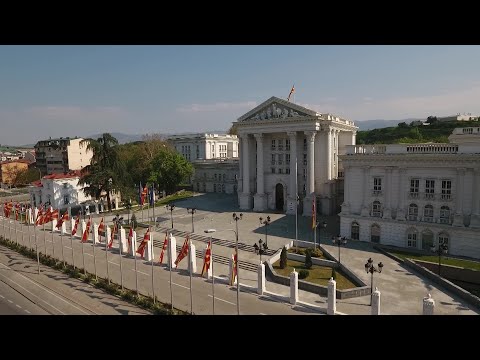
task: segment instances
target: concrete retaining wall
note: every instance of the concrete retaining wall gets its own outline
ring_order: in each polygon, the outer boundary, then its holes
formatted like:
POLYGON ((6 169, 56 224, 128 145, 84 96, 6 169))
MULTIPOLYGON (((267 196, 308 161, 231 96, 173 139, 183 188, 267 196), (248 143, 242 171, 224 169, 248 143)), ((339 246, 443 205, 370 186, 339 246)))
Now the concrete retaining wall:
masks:
MULTIPOLYGON (((474 284, 480 285, 480 271, 449 265, 441 264, 441 275, 446 278, 450 280, 457 280, 474 284)), ((416 264, 420 264, 434 273, 438 274, 438 263, 431 262, 420 260, 414 260, 416 264)))

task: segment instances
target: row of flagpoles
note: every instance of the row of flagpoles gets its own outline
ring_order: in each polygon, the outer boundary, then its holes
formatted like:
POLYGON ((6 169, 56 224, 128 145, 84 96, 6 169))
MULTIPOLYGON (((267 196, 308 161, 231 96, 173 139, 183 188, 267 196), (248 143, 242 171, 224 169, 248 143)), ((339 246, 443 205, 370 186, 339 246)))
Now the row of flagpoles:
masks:
MULTIPOLYGON (((16 223, 19 217, 25 217, 25 225, 34 225, 35 248, 37 256, 38 271, 40 275, 39 253, 37 239, 37 226, 43 226, 45 255, 47 251, 45 224, 52 222, 52 234, 53 256, 55 258, 54 228, 60 231, 60 238, 62 250, 62 260, 65 267, 65 258, 63 242, 63 236, 66 231, 65 223, 71 219, 67 209, 61 216, 58 209, 54 210, 51 206, 46 209, 42 206, 38 208, 32 208, 15 204, 11 201, 3 203, 3 210, 4 220, 14 218, 15 238, 18 245, 17 227, 16 223)), ((110 284, 108 257, 108 249, 111 249, 116 234, 119 244, 121 286, 123 290, 122 254, 123 255, 120 233, 123 229, 116 220, 113 224, 113 230, 110 234, 110 239, 106 238, 107 234, 105 222, 103 216, 97 230, 99 242, 101 242, 101 237, 105 235, 105 245, 107 278, 110 284)), ((138 288, 137 253, 140 257, 145 258, 145 250, 151 238, 151 227, 149 226, 137 249, 133 252, 132 246, 136 248, 136 231, 131 227, 127 238, 128 246, 127 254, 132 254, 135 260, 136 290, 138 296, 138 288)), ((76 234, 81 240, 82 246, 83 273, 86 274, 84 245, 88 240, 90 233, 93 233, 91 215, 83 228, 83 232, 80 237, 77 233, 81 217, 77 215, 71 225, 70 237, 72 253, 72 264, 75 270, 75 260, 73 239, 76 234)), ((180 263, 188 254, 189 258, 189 268, 191 264, 191 256, 196 256, 191 250, 188 234, 174 263, 176 269, 180 263)), ((213 270, 212 242, 211 237, 205 250, 201 275, 208 274, 211 265, 213 270)), ((158 263, 163 264, 165 250, 169 249, 169 259, 172 257, 168 234, 166 232, 158 263)), ((230 285, 233 285, 238 273, 237 258, 236 254, 233 258, 233 264, 230 279, 230 285)), ((95 277, 97 278, 95 250, 96 241, 95 237, 92 239, 95 277)), ((190 282, 191 312, 193 313, 192 280, 192 271, 190 271, 190 282)), ((152 270, 152 294, 155 302, 153 266, 154 262, 153 256, 151 260, 152 270)), ((173 297, 171 275, 171 259, 169 263, 170 273, 170 287, 172 308, 173 310, 173 297)), ((28 227, 29 246, 31 247, 30 227, 28 227)), ((10 238, 12 240, 12 228, 9 224, 10 238)), ((3 226, 3 234, 6 235, 5 220, 3 226)), ((25 243, 22 230, 22 242, 25 243)), ((153 243, 150 248, 153 249, 153 243)))

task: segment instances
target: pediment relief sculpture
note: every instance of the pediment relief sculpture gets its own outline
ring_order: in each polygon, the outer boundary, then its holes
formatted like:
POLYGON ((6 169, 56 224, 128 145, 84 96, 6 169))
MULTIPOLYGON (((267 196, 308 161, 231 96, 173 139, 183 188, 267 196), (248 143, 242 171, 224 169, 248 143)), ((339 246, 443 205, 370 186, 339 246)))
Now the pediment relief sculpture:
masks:
POLYGON ((279 107, 275 103, 250 117, 248 120, 253 121, 257 121, 273 119, 280 119, 290 117, 301 116, 305 116, 305 114, 300 114, 292 109, 288 109, 287 107, 279 107))

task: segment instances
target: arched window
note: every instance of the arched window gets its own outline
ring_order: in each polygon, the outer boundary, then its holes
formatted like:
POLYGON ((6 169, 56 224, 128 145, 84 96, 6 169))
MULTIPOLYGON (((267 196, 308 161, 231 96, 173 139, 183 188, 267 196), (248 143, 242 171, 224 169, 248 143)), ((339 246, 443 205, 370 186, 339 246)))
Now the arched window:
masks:
POLYGON ((414 229, 409 229, 408 233, 407 234, 407 247, 411 247, 416 248, 417 246, 417 240, 418 234, 416 230, 414 229))
POLYGON ((408 216, 408 220, 412 221, 416 221, 418 216, 418 207, 417 205, 412 203, 412 204, 409 205, 408 216))
POLYGON ((351 239, 355 240, 359 240, 359 233, 360 227, 358 223, 357 222, 353 222, 351 225, 351 239))
POLYGON ((450 224, 450 210, 448 206, 442 206, 440 210, 440 223, 450 224))
POLYGON ((433 222, 433 206, 431 205, 426 205, 424 208, 423 220, 427 222, 433 222))
POLYGON ((372 205, 372 216, 377 217, 381 217, 381 205, 380 201, 374 201, 372 205))
POLYGON ((443 232, 438 235, 438 244, 443 244, 447 245, 447 254, 448 252, 450 247, 449 240, 449 235, 447 233, 443 232))
POLYGON ((380 238, 381 230, 380 226, 376 224, 372 224, 371 229, 371 241, 376 243, 380 243, 380 238))

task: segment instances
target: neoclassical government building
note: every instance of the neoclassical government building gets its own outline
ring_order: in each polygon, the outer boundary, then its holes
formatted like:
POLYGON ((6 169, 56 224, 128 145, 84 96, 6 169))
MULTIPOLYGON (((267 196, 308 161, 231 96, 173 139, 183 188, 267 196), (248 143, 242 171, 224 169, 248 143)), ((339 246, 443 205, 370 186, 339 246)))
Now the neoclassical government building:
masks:
POLYGON ((343 200, 342 191, 343 173, 339 155, 345 153, 347 145, 354 145, 357 128, 353 122, 331 114, 321 113, 276 97, 272 97, 239 118, 234 122, 239 139, 239 166, 238 195, 240 208, 245 210, 250 209, 261 212, 267 209, 280 211, 295 215, 296 193, 303 204, 303 216, 311 216, 314 196, 317 202, 317 212, 326 215, 336 214, 339 207, 343 200))
POLYGON ((438 248, 438 244, 444 243, 448 245, 448 252, 452 254, 480 258, 480 127, 455 128, 449 139, 450 143, 363 145, 347 146, 346 154, 341 156, 345 176, 344 193, 344 201, 340 215, 341 219, 341 235, 358 240, 430 251, 438 248))

